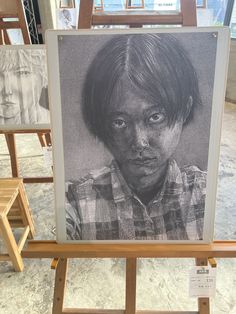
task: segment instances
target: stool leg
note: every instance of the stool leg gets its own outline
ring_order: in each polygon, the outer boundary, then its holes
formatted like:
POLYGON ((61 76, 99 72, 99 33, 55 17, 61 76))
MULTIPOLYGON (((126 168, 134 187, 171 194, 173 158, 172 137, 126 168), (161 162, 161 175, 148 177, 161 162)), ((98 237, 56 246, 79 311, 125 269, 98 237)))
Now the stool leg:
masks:
POLYGON ((12 262, 15 269, 15 271, 19 272, 23 270, 24 267, 22 258, 21 257, 20 253, 13 234, 10 225, 6 216, 2 216, 1 218, 0 216, 0 224, 1 234, 8 251, 8 253, 10 257, 12 262))
POLYGON ((29 225, 30 229, 29 236, 32 240, 33 239, 35 234, 35 230, 34 226, 33 219, 31 212, 31 210, 29 207, 28 198, 27 200, 26 194, 23 183, 21 183, 19 187, 19 193, 17 197, 19 204, 21 207, 21 211, 24 218, 23 218, 26 223, 26 225, 29 225))

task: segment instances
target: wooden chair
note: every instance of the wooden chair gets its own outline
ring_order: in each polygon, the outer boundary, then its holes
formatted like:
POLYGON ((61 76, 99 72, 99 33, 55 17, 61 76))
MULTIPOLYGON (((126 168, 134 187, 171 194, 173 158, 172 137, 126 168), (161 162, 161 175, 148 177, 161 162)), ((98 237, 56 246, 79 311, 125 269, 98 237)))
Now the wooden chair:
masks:
POLYGON ((35 231, 30 207, 26 196, 22 179, 10 178, 12 179, 0 179, 0 234, 7 249, 8 253, 4 254, 0 254, 0 261, 11 260, 16 271, 22 271, 24 266, 21 256, 21 252, 28 236, 31 240, 34 236, 35 231), (12 229, 15 228, 23 228, 23 231, 19 240, 17 244, 12 229))

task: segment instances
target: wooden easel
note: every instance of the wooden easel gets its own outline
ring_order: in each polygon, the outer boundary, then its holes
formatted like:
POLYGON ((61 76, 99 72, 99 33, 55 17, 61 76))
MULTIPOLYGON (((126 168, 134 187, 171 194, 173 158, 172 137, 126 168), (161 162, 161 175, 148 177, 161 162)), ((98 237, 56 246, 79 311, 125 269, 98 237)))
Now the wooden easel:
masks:
POLYGON ((22 5, 22 1, 20 0, 9 0, 7 1, 1 1, 0 6, 0 28, 1 32, 0 37, 0 45, 5 44, 11 44, 10 38, 9 37, 7 33, 7 29, 21 29, 23 38, 25 44, 31 44, 28 27, 26 22, 25 13, 22 5), (16 18, 19 20, 17 21, 4 21, 5 18, 16 18))
MULTIPOLYGON (((137 258, 194 258, 197 265, 207 265, 208 261, 212 267, 217 267, 214 258, 236 258, 236 241, 228 241, 226 242, 218 241, 208 245, 202 244, 193 245, 187 244, 183 245, 165 244, 58 244, 54 241, 30 241, 27 248, 22 252, 22 256, 26 258, 53 258, 52 268, 56 269, 53 308, 53 314, 106 314, 110 313, 117 314, 136 314, 136 272, 137 258), (67 265, 68 258, 126 258, 126 297, 125 310, 93 309, 86 309, 64 308, 63 305, 66 279, 67 265)), ((150 24, 181 24, 184 26, 191 26, 196 25, 196 8, 194 0, 181 0, 181 12, 175 15, 138 15, 118 14, 110 15, 94 14, 93 9, 93 0, 81 0, 80 5, 80 9, 79 28, 89 28, 93 25, 106 24, 106 25, 113 24, 137 25, 150 24)), ((198 298, 198 311, 187 312, 139 311, 137 313, 162 314, 167 313, 178 314, 210 314, 210 305, 209 298, 198 298)))
MULTIPOLYGON (((21 29, 23 38, 25 44, 31 44, 30 37, 24 11, 21 0, 9 0, 7 1, 1 1, 0 6, 0 41, 0 45, 11 44, 11 42, 7 32, 8 29, 17 28, 21 29), (16 18, 19 20, 12 22, 4 21, 4 18, 16 18)), ((10 156, 11 163, 12 177, 19 177, 18 164, 17 154, 15 140, 15 134, 20 133, 35 133, 37 134, 42 147, 51 146, 51 133, 50 129, 40 130, 34 129, 30 130, 26 129, 18 130, 0 130, 0 134, 4 134, 7 144, 10 156)), ((53 177, 32 177, 30 178, 23 178, 24 183, 42 183, 53 182, 53 177)))
MULTIPOLYGON (((195 258, 197 265, 207 265, 208 261, 212 267, 216 266, 215 258, 236 258, 236 241, 216 241, 211 244, 198 244, 194 245, 188 244, 180 245, 182 244, 58 244, 54 241, 29 241, 28 246, 22 253, 23 258, 54 258, 52 264, 52 268, 56 268, 53 308, 52 314, 106 314, 110 313, 117 314, 136 314, 136 264, 137 258, 195 258), (67 264, 69 258, 126 258, 126 301, 125 310, 88 309, 63 308, 63 304, 66 280, 67 264)), ((138 311, 138 313, 157 314, 210 314, 209 298, 199 298, 198 303, 198 311, 180 312, 138 311)))

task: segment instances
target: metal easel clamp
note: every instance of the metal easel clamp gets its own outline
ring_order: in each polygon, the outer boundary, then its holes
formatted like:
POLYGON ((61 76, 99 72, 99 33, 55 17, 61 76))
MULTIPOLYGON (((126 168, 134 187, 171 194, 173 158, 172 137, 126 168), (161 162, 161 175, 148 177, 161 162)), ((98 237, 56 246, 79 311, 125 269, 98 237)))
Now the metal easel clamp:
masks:
POLYGON ((211 257, 209 257, 208 260, 209 263, 212 268, 216 268, 217 267, 217 263, 215 259, 211 257))
POLYGON ((54 271, 57 267, 57 263, 58 265, 59 258, 54 258, 51 263, 51 269, 54 269, 54 271))

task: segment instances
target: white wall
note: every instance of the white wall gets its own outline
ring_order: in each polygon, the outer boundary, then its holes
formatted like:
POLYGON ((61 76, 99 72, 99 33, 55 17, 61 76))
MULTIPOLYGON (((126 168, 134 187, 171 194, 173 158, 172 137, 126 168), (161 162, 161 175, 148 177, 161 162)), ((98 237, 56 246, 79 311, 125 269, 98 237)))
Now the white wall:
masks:
POLYGON ((51 1, 45 0, 39 0, 38 3, 40 14, 42 28, 43 36, 44 40, 45 38, 45 31, 48 29, 55 29, 56 27, 56 8, 59 6, 57 5, 58 1, 56 0, 49 0, 51 1))
POLYGON ((236 39, 231 39, 231 46, 229 62, 228 75, 227 85, 226 92, 226 98, 231 101, 236 102, 236 39))

